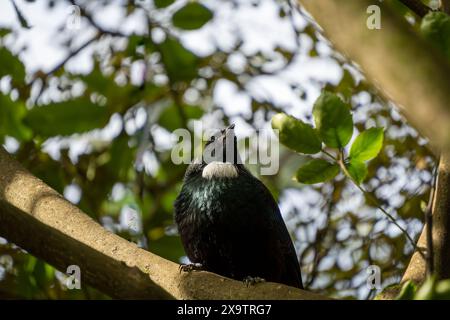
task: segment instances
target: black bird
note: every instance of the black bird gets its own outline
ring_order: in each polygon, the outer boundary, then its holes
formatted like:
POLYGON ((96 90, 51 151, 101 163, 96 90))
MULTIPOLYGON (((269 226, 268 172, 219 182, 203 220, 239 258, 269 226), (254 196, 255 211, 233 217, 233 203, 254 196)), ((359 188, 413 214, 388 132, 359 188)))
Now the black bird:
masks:
POLYGON ((233 125, 221 131, 218 137, 213 136, 206 144, 202 159, 189 165, 185 175, 182 189, 175 202, 175 220, 186 253, 191 262, 202 269, 238 280, 254 282, 256 278, 281 283, 303 289, 300 269, 295 250, 277 204, 266 186, 251 174, 241 163, 237 150, 237 144, 233 125))

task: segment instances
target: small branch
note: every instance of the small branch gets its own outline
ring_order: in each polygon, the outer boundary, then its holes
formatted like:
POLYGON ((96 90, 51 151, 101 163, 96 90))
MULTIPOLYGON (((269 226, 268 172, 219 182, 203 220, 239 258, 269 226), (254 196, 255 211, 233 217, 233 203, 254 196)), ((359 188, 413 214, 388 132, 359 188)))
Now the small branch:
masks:
POLYGON ((398 0, 406 6, 417 15, 421 18, 423 18, 428 12, 433 11, 432 9, 424 4, 419 0, 398 0))
POLYGON ((336 157, 332 155, 332 154, 328 152, 324 149, 320 150, 331 159, 335 161, 337 161, 336 157))
POLYGON ((69 0, 69 2, 73 5, 78 7, 80 11, 80 14, 86 18, 91 25, 95 28, 102 34, 106 34, 117 37, 128 37, 130 36, 122 33, 123 32, 112 30, 106 29, 101 26, 98 24, 96 22, 93 18, 83 7, 79 5, 73 0, 69 0))
POLYGON ((23 28, 29 29, 30 27, 26 19, 16 4, 14 0, 11 0, 11 2, 13 6, 20 23, 23 28))
POLYGON ((381 210, 384 215, 404 234, 415 250, 417 249, 420 254, 423 255, 425 254, 417 248, 416 243, 402 226, 400 226, 394 217, 383 208, 379 201, 376 197, 366 190, 359 184, 355 181, 353 179, 347 169, 344 162, 344 155, 342 149, 338 158, 338 163, 343 171, 346 175, 360 191, 370 199, 377 208, 381 210))
POLYGON ((61 61, 56 65, 49 71, 45 75, 48 76, 52 75, 65 65, 67 62, 83 50, 95 41, 99 39, 101 35, 102 34, 98 33, 93 37, 91 38, 84 42, 84 43, 74 50, 70 51, 68 55, 61 61))
POLYGON ((61 61, 52 68, 52 69, 45 73, 41 71, 37 72, 34 77, 28 85, 28 86, 32 86, 37 79, 40 79, 42 82, 42 84, 39 92, 34 100, 35 105, 43 93, 45 89, 48 77, 52 75, 60 69, 71 59, 88 46, 98 39, 102 35, 98 32, 96 35, 85 42, 80 46, 74 50, 70 51, 68 55, 61 61))

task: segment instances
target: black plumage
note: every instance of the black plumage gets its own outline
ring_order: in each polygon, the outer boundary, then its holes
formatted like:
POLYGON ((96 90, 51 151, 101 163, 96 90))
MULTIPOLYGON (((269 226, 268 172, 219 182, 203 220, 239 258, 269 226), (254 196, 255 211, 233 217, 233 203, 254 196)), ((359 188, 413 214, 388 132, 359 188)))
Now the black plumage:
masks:
POLYGON ((175 220, 187 255, 191 262, 201 264, 202 269, 242 281, 248 277, 257 277, 273 282, 277 282, 296 287, 302 288, 301 274, 295 250, 277 204, 268 189, 241 164, 237 160, 236 140, 231 128, 223 130, 219 139, 213 139, 208 143, 209 147, 213 146, 213 159, 220 160, 205 169, 208 164, 204 161, 191 164, 186 172, 182 189, 175 202, 175 220), (232 163, 225 164, 226 154, 230 147, 229 141, 233 150, 232 163))

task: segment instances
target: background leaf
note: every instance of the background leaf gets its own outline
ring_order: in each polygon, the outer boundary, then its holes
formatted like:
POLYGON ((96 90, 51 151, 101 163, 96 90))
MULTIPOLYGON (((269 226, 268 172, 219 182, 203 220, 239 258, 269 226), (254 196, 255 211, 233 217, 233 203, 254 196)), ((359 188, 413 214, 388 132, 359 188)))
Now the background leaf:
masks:
POLYGON ((358 136, 352 144, 349 156, 352 159, 360 161, 365 161, 370 160, 376 157, 382 148, 384 135, 384 130, 381 128, 371 128, 358 135, 358 136))
MULTIPOLYGON (((173 131, 179 128, 183 128, 183 123, 176 105, 172 104, 164 109, 161 113, 159 117, 159 125, 160 125, 170 131, 173 131)), ((184 105, 180 107, 183 108, 184 113, 187 118, 192 119, 199 119, 204 113, 203 109, 197 106, 184 105)))
POLYGON ((154 0, 154 3, 157 8, 163 8, 167 7, 176 1, 174 0, 154 0))
POLYGON ((321 159, 315 159, 300 167, 297 172, 296 177, 297 181, 302 183, 309 184, 319 183, 327 181, 333 178, 338 174, 340 170, 338 164, 333 164, 321 159))
POLYGON ((172 81, 189 81, 197 76, 197 59, 195 55, 191 52, 182 46, 181 43, 170 37, 168 37, 164 42, 160 44, 160 48, 163 62, 168 75, 172 81))
POLYGON ((280 112, 272 118, 272 128, 279 130, 279 139, 282 144, 295 151, 307 154, 313 154, 318 153, 321 149, 321 143, 314 129, 309 125, 293 117, 280 112))
POLYGON ((15 56, 7 49, 3 47, 0 47, 0 78, 6 75, 10 75, 14 80, 20 83, 24 83, 25 73, 25 68, 21 61, 15 56))
POLYGON ((76 99, 63 102, 54 103, 42 106, 37 106, 30 110, 25 118, 25 122, 36 132, 43 136, 66 135, 88 131, 96 128, 103 127, 107 124, 108 118, 108 113, 106 108, 93 103, 88 98, 76 98, 76 99))
POLYGON ((213 18, 213 13, 207 8, 201 4, 197 2, 190 2, 176 12, 174 14, 172 17, 173 25, 181 29, 188 30, 193 30, 201 28, 205 24, 213 18))
POLYGON ((450 60, 450 16, 443 12, 430 12, 423 18, 420 27, 421 31, 425 38, 429 40, 436 47, 443 52, 446 57, 450 60))
POLYGON ((9 96, 4 95, 0 93, 0 141, 2 136, 6 135, 14 137, 20 140, 26 140, 30 139, 32 134, 30 129, 25 126, 22 121, 27 111, 25 105, 20 101, 16 102, 11 100, 9 96))
POLYGON ((319 132, 323 142, 329 147, 338 148, 344 147, 351 139, 353 131, 353 122, 349 107, 337 96, 331 92, 324 91, 315 102, 313 109, 313 114, 316 127, 319 132))

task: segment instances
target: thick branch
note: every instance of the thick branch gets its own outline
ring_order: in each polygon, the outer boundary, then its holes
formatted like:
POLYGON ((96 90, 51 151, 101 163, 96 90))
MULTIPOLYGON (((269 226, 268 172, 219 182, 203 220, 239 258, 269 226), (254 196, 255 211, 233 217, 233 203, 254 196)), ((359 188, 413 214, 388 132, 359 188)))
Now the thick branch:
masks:
POLYGON ((377 3, 381 8, 381 29, 370 30, 367 26, 367 19, 371 16, 367 12, 368 6, 373 5, 373 1, 365 0, 352 1, 332 0, 300 0, 306 10, 308 10, 322 27, 329 38, 335 45, 338 50, 346 54, 361 66, 368 79, 374 83, 384 95, 396 102, 410 122, 423 134, 430 139, 431 143, 441 149, 450 150, 450 132, 449 128, 450 118, 450 92, 449 88, 450 78, 450 67, 443 55, 431 48, 428 43, 417 35, 403 18, 398 16, 382 3, 377 3))
POLYGON ((64 272, 69 265, 78 265, 81 269, 81 284, 86 283, 115 298, 175 299, 326 299, 324 297, 302 290, 275 283, 265 283, 247 288, 243 283, 205 272, 180 273, 177 264, 139 248, 134 244, 106 230, 48 186, 28 172, 0 146, 0 235, 64 272))
MULTIPOLYGON (((437 277, 443 279, 450 278, 450 189, 450 155, 442 155, 439 167, 436 188, 435 197, 433 205, 433 237, 434 261, 435 273, 437 277)), ((424 280, 426 267, 426 263, 422 257, 415 252, 403 277, 402 282, 409 280, 420 283, 424 280)), ((426 247, 426 229, 425 227, 418 241, 418 246, 422 247, 426 247)))

